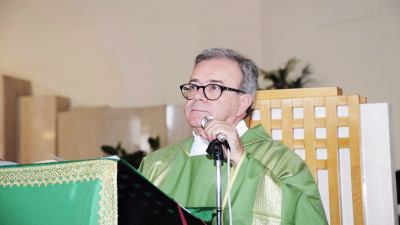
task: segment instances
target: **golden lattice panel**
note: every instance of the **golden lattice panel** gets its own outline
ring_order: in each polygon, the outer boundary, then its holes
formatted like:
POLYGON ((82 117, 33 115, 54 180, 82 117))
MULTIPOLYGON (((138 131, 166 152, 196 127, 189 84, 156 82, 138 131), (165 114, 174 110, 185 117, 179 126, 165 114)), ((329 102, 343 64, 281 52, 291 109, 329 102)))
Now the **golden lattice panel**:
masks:
POLYGON ((360 103, 365 102, 365 98, 356 95, 342 96, 340 89, 331 88, 307 89, 284 90, 284 99, 279 99, 279 90, 274 90, 272 96, 266 91, 258 91, 256 100, 253 105, 254 111, 249 122, 251 128, 261 123, 274 140, 280 140, 304 159, 316 181, 320 182, 318 174, 324 172, 328 175, 329 211, 330 225, 341 224, 340 195, 341 197, 340 178, 340 167, 344 165, 340 161, 341 154, 347 154, 350 160, 348 168, 350 172, 352 204, 354 224, 363 224, 360 155, 360 103), (315 96, 318 91, 328 96, 315 96))

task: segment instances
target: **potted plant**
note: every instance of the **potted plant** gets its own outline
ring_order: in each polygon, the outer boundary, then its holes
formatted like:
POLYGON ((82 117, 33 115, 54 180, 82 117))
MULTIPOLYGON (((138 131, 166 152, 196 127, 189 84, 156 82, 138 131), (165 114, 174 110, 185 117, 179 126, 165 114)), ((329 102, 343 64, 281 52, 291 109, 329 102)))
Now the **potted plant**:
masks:
POLYGON ((259 78, 260 80, 258 90, 267 89, 283 89, 296 88, 300 88, 304 87, 308 83, 312 81, 309 77, 312 73, 311 69, 310 64, 305 65, 299 72, 296 77, 296 72, 296 67, 299 62, 299 60, 295 58, 290 58, 286 63, 284 67, 269 71, 262 69, 259 70, 259 78), (294 76, 297 78, 290 78, 294 76))
MULTIPOLYGON (((103 145, 101 146, 101 150, 105 153, 109 155, 116 155, 130 164, 135 168, 137 169, 139 166, 141 162, 146 155, 146 152, 142 150, 138 150, 132 153, 127 153, 127 152, 122 146, 120 141, 117 145, 118 146, 114 147, 110 145, 103 145)), ((158 135, 156 138, 150 137, 148 138, 148 142, 150 146, 152 151, 153 151, 157 150, 160 146, 160 140, 158 135)))

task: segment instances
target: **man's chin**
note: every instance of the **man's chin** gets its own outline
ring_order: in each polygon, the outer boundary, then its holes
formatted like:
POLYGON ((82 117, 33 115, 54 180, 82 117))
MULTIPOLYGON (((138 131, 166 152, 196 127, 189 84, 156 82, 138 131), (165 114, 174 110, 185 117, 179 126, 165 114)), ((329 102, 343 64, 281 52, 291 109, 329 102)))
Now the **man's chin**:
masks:
POLYGON ((193 128, 203 128, 201 126, 201 122, 195 122, 188 124, 193 128))
POLYGON ((202 119, 206 116, 204 115, 205 116, 201 116, 191 117, 189 120, 189 125, 194 128, 201 128, 201 123, 202 119))

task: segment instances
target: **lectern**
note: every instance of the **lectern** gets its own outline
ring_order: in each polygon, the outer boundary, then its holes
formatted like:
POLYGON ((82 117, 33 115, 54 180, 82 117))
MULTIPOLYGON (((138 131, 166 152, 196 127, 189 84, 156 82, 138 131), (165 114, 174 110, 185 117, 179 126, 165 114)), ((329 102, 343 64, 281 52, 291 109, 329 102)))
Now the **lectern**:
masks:
POLYGON ((136 170, 123 160, 105 159, 95 159, 97 160, 74 161, 35 164, 0 166, 0 225, 51 225, 55 224, 114 225, 118 224, 127 225, 179 224, 198 225, 205 223, 191 214, 158 189, 143 177, 136 170))

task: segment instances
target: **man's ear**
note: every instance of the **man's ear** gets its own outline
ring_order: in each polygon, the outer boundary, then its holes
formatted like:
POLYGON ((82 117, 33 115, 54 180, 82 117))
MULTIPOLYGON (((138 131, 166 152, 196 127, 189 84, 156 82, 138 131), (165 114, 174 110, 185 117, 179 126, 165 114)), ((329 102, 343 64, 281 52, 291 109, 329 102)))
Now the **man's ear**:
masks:
POLYGON ((253 101, 253 96, 250 94, 242 94, 240 97, 239 101, 239 105, 237 113, 237 116, 244 117, 249 106, 251 106, 251 105, 253 101))

